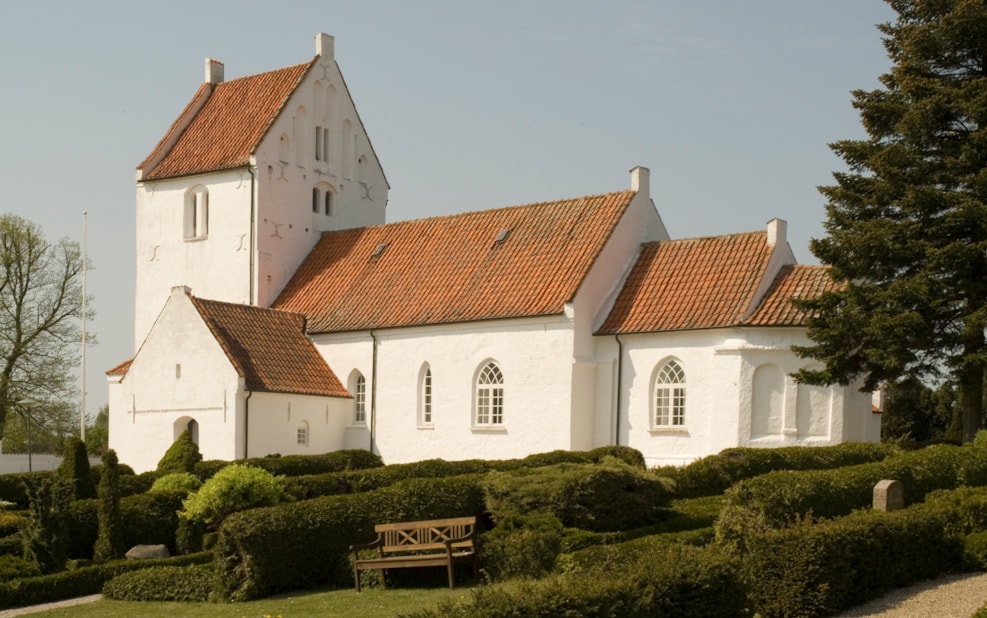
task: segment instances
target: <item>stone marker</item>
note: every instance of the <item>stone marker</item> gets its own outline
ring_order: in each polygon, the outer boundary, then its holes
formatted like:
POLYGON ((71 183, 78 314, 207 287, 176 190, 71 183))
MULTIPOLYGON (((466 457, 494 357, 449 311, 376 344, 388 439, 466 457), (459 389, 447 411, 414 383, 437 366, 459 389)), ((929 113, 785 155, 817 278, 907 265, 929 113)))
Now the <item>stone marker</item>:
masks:
POLYGON ((904 489, 901 482, 894 480, 882 480, 875 485, 873 492, 873 509, 881 511, 894 511, 904 508, 904 489))
POLYGON ((125 557, 131 560, 140 560, 161 559, 170 557, 170 553, 165 545, 161 544, 157 545, 136 545, 126 552, 125 557))

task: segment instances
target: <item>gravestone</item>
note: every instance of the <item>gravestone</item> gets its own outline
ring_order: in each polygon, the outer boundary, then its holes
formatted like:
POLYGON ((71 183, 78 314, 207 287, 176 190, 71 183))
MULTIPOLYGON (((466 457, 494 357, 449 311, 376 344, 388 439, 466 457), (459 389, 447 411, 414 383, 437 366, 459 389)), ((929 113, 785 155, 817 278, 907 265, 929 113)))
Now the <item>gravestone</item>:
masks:
POLYGON ((904 489, 901 482, 894 480, 883 480, 875 485, 873 492, 873 509, 881 511, 894 511, 904 508, 904 489))

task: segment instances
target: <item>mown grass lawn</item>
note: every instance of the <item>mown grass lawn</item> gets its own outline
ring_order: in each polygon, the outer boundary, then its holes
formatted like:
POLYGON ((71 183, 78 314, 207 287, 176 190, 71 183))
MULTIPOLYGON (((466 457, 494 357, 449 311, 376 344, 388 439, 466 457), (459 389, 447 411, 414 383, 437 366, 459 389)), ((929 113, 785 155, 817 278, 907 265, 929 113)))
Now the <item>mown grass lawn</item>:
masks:
POLYGON ((388 617, 429 607, 449 598, 470 597, 469 586, 452 590, 446 588, 366 589, 358 594, 352 589, 288 594, 251 602, 227 603, 124 602, 106 600, 31 614, 31 618, 224 618, 323 618, 367 618, 388 617))

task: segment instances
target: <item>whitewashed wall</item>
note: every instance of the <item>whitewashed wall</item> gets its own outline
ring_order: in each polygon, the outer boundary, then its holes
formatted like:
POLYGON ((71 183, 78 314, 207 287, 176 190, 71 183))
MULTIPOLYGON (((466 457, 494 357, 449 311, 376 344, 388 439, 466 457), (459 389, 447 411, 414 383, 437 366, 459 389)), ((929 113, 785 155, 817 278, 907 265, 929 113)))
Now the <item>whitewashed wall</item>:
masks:
POLYGON ((275 453, 286 455, 311 455, 344 449, 345 426, 348 422, 352 407, 352 400, 348 399, 260 392, 254 392, 249 399, 249 424, 247 457, 260 457, 275 453), (298 444, 298 430, 301 426, 307 430, 308 440, 306 444, 298 444))
MULTIPOLYGON (((544 319, 501 320, 429 327, 374 331, 377 339, 377 392, 375 449, 388 464, 440 457, 449 460, 476 458, 502 459, 525 456, 530 453, 572 448, 572 337, 571 322, 563 316, 544 319), (488 359, 498 362, 505 379, 505 421, 499 429, 473 427, 473 385, 477 371, 488 359), (419 422, 419 392, 421 369, 426 362, 431 369, 433 384, 433 425, 423 427, 419 422)), ((369 333, 338 335, 319 335, 313 338, 318 349, 352 392, 352 370, 360 370, 368 384, 368 424, 371 419, 373 362, 373 343, 369 333)), ((369 443, 369 426, 351 424, 347 431, 351 447, 366 448, 369 443)))

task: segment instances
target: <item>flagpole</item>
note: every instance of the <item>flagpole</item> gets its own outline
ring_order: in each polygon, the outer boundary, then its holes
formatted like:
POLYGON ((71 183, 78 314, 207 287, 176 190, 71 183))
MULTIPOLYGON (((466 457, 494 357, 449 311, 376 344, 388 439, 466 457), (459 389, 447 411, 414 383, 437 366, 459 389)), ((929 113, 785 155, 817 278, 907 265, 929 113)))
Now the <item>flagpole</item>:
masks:
POLYGON ((80 415, 80 430, 81 440, 85 443, 86 417, 86 359, 87 337, 87 274, 88 266, 86 240, 87 238, 87 210, 83 210, 82 275, 82 312, 81 365, 81 392, 80 415))

